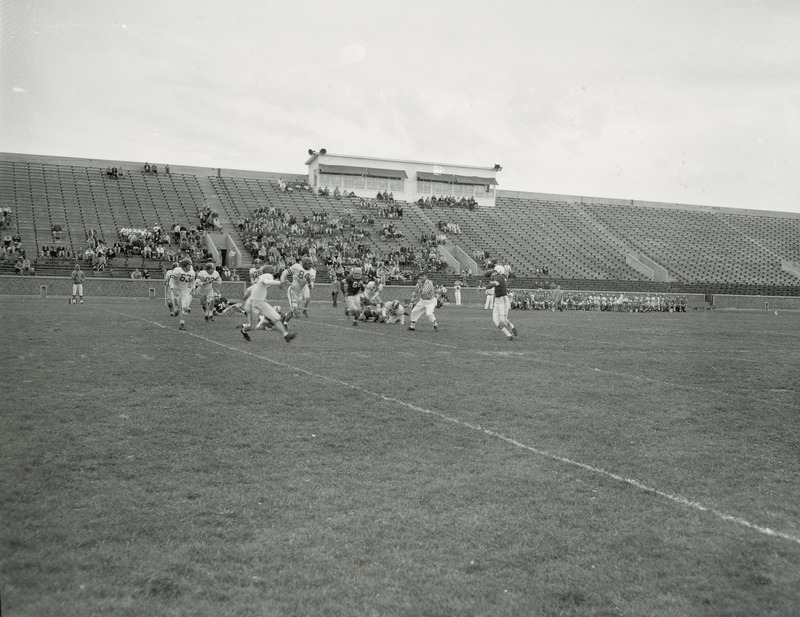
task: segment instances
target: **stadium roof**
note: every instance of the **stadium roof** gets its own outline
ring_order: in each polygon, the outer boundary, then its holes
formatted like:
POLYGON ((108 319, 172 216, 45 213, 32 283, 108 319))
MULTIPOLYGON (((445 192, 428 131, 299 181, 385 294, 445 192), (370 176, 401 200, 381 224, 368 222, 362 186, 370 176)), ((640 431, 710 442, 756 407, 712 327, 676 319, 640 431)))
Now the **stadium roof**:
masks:
POLYGON ((402 170, 385 169, 356 166, 333 165, 319 164, 319 171, 322 173, 351 175, 403 179, 408 177, 406 172, 402 170))
POLYGON ((476 176, 467 176, 451 174, 436 174, 428 172, 417 171, 417 180, 426 180, 456 184, 483 185, 497 185, 498 183, 495 178, 476 176))

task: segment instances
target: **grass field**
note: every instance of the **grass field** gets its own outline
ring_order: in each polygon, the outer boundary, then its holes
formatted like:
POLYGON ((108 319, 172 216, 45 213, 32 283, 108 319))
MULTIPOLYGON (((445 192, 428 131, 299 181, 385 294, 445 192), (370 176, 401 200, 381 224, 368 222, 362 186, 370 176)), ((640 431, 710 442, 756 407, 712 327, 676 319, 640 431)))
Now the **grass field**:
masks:
POLYGON ((80 307, 59 298, 3 298, 2 427, 0 434, 0 588, 4 616, 198 615, 455 616, 783 616, 800 615, 800 314, 698 312, 666 314, 511 312, 521 336, 509 344, 480 307, 447 307, 439 311, 439 332, 422 322, 416 332, 384 324, 349 325, 341 309, 314 302, 310 317, 291 322, 298 337, 287 346, 276 333, 260 332, 245 343, 230 316, 205 324, 197 306, 182 333, 159 301, 90 298, 80 307))

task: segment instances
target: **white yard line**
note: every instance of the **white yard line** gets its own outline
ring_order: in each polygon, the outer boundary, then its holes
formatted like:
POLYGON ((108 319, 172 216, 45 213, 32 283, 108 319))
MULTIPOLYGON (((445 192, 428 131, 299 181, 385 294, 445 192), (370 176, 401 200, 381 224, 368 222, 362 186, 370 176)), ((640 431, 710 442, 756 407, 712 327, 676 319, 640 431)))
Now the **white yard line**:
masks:
MULTIPOLYGON (((188 335, 225 349, 255 358, 285 369, 305 374, 316 379, 327 381, 386 401, 425 415, 433 416, 449 423, 476 431, 547 459, 566 464, 634 487, 642 491, 656 495, 679 505, 703 512, 709 513, 724 521, 736 524, 769 536, 800 544, 800 537, 774 530, 726 513, 680 496, 668 493, 647 485, 637 480, 625 477, 615 473, 525 444, 496 431, 449 416, 439 412, 415 405, 406 401, 367 389, 357 384, 326 376, 255 353, 241 347, 219 342, 197 333, 186 331, 180 334, 188 335)), ((160 328, 166 328, 163 324, 137 316, 125 314, 114 311, 109 312, 149 323, 160 328)), ((618 373, 611 373, 620 376, 635 377, 618 373)))

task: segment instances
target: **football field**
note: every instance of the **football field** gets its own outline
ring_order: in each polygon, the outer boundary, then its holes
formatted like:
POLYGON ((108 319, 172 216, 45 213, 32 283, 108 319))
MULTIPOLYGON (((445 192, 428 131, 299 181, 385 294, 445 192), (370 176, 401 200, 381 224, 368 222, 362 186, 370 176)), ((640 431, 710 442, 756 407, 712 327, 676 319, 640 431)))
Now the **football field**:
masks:
POLYGON ((398 325, 366 323, 351 327, 341 303, 312 302, 309 315, 290 322, 298 337, 287 345, 276 332, 254 332, 248 344, 235 328, 241 316, 231 315, 206 324, 197 305, 180 332, 161 300, 92 298, 73 306, 64 298, 0 297, 3 321, 2 426, 0 433, 0 590, 4 615, 166 615, 495 616, 788 616, 800 614, 800 312, 690 312, 685 314, 511 311, 519 336, 509 343, 480 306, 438 309, 439 331, 422 319, 413 333, 398 325))

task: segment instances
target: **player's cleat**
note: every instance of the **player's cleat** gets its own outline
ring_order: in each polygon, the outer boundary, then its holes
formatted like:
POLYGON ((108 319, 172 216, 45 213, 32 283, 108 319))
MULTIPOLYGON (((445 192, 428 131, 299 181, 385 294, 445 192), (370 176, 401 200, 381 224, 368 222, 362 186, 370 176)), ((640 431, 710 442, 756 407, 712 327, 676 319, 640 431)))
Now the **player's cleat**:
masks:
POLYGON ((358 326, 358 322, 359 321, 355 320, 352 322, 352 326, 358 326))
POLYGON ((514 341, 514 337, 512 336, 508 337, 507 336, 507 340, 508 342, 512 342, 514 341))
POLYGON ((436 331, 438 330, 438 325, 434 324, 433 326, 433 330, 436 331))
POLYGON ((512 325, 511 327, 511 331, 515 337, 517 336, 517 332, 516 327, 512 325))
POLYGON ((83 300, 80 300, 80 304, 83 304, 83 300))
POLYGON ((251 338, 247 332, 243 330, 243 325, 240 324, 235 327, 239 330, 240 330, 243 337, 247 342, 251 341, 251 338))
POLYGON ((214 321, 214 316, 212 315, 208 317, 208 320, 212 322, 214 321))
POLYGON ((410 325, 407 329, 411 331, 415 331, 415 327, 411 326, 410 325))
POLYGON ((186 329, 185 325, 184 323, 180 323, 179 328, 179 330, 185 331, 186 329))
POLYGON ((303 309, 303 314, 305 317, 309 317, 307 309, 303 309))
POLYGON ((292 340, 297 336, 296 333, 288 333, 284 336, 284 340, 288 343, 292 340))
POLYGON ((207 322, 209 321, 209 317, 207 314, 205 317, 205 321, 207 322))

